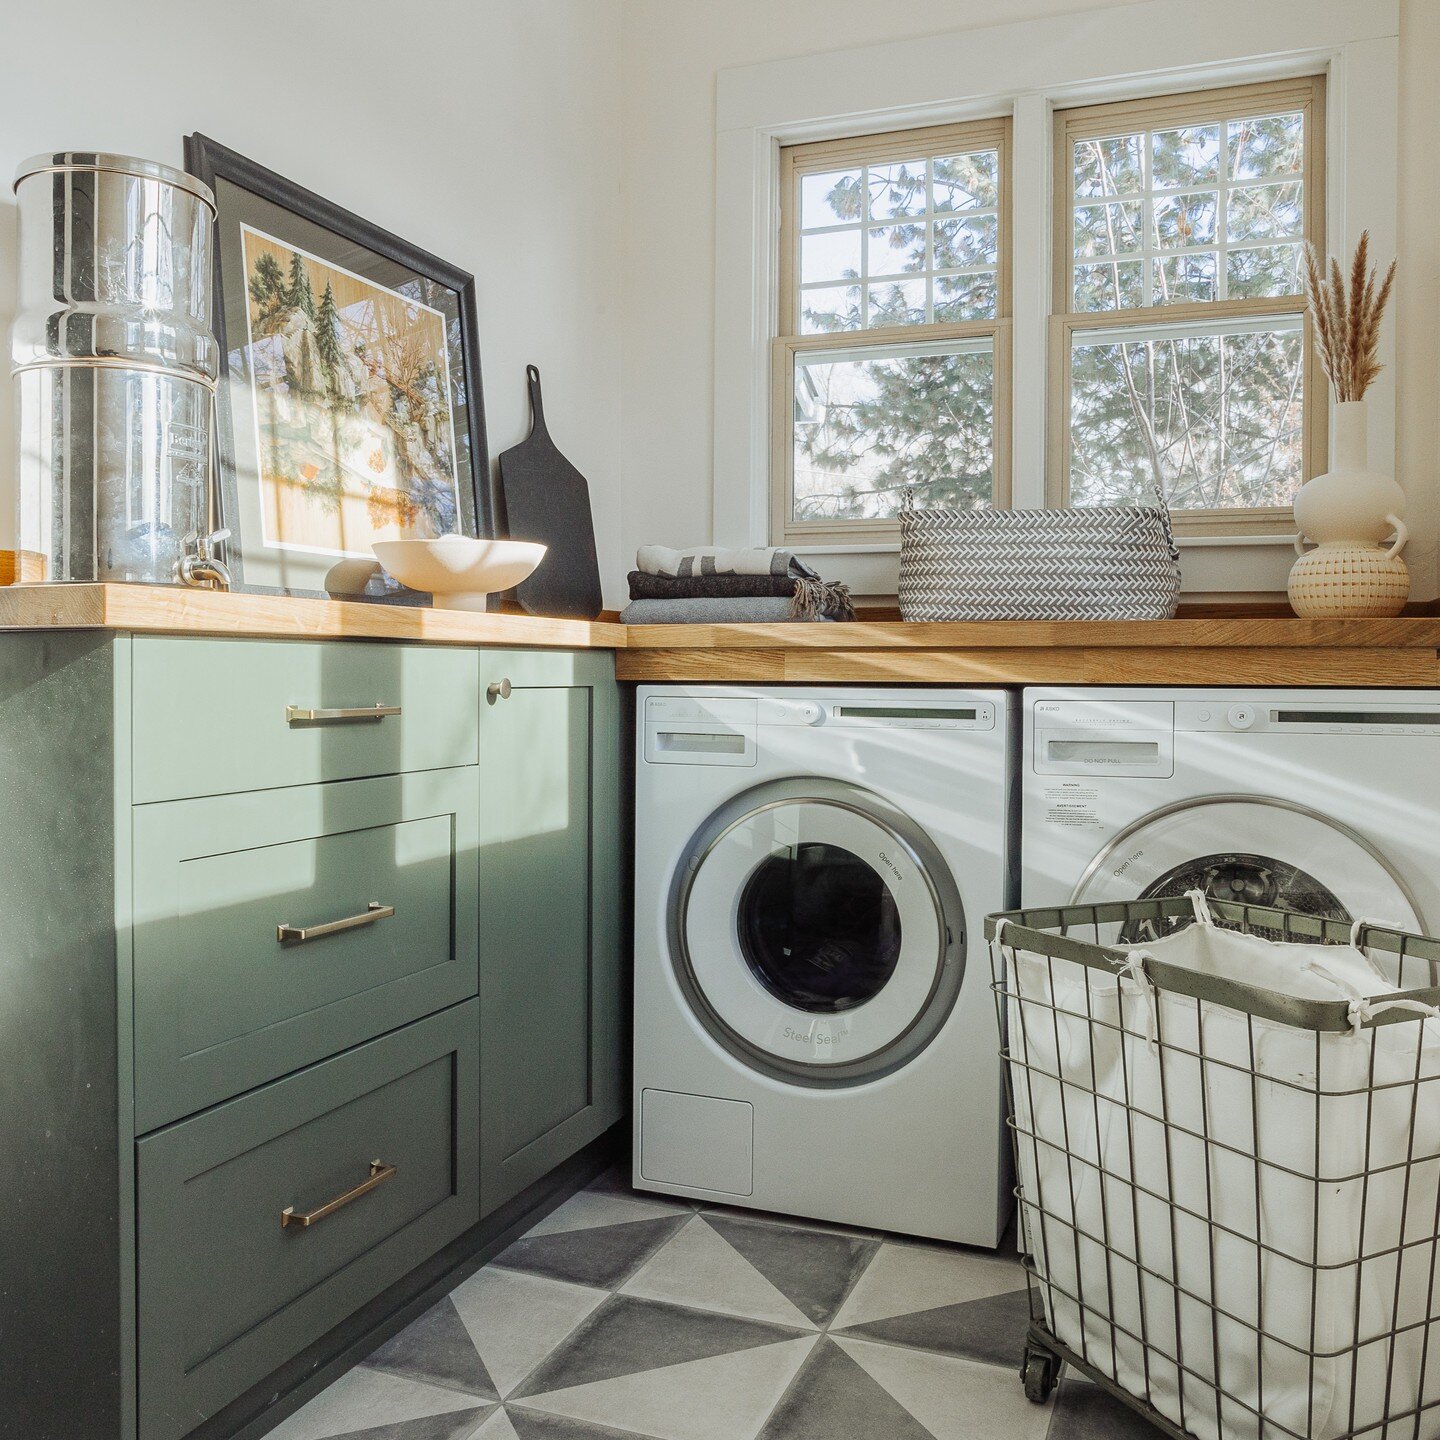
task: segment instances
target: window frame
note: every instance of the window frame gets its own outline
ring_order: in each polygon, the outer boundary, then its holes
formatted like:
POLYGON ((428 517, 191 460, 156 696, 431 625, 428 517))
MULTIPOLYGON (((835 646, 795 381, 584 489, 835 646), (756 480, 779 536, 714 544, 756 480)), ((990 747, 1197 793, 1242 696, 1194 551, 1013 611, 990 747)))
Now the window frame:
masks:
MULTIPOLYGON (((1329 388, 1315 349, 1304 294, 1148 305, 1113 311, 1073 312, 1073 145, 1077 140, 1294 111, 1304 113, 1303 238, 1325 255, 1327 187, 1326 140, 1326 74, 1316 73, 1301 77, 1054 109, 1052 125, 1051 252, 1052 290, 1048 331, 1046 504, 1069 509, 1072 349, 1074 334, 1193 325, 1197 322, 1300 316, 1305 360, 1301 454, 1302 480, 1324 472, 1328 456, 1329 388)), ((1294 528, 1292 510, 1287 506, 1242 508, 1176 509, 1170 512, 1177 535, 1188 537, 1268 536, 1294 528)))
POLYGON ((770 544, 792 546, 898 544, 899 520, 794 520, 794 385, 797 355, 989 339, 992 358, 992 504, 1007 508, 1011 503, 1013 267, 1013 151, 1010 115, 782 146, 779 161, 779 222, 777 323, 770 354, 770 544), (913 158, 917 154, 963 153, 990 149, 998 151, 996 314, 993 318, 880 327, 807 335, 800 334, 799 211, 800 181, 804 175, 864 164, 913 158))

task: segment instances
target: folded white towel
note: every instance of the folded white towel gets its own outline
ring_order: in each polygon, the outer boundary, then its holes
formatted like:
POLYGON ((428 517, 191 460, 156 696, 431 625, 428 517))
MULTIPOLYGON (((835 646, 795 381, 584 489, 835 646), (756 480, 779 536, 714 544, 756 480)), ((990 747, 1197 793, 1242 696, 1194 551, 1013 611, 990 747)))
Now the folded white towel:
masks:
POLYGON ((787 550, 770 547, 727 549, 716 547, 697 547, 677 549, 647 544, 637 551, 636 569, 646 573, 669 576, 729 575, 787 575, 813 577, 817 574, 810 566, 787 550))

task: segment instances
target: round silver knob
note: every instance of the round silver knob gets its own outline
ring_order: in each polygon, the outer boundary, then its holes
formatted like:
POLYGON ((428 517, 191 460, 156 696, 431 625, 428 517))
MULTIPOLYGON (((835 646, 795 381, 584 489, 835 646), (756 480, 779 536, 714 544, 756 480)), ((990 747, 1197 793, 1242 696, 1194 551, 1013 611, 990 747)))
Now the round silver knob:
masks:
POLYGON ((512 684, 508 678, 503 678, 497 682, 491 682, 487 687, 487 696, 489 703, 493 704, 498 700, 508 700, 512 693, 512 684))

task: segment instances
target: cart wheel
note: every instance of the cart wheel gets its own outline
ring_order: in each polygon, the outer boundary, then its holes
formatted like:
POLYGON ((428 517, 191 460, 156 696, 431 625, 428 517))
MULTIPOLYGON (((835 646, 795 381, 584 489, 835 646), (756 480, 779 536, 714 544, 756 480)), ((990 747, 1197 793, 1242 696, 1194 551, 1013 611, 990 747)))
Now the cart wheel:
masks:
POLYGON ((1032 1344, 1027 1346, 1020 1373, 1026 1398, 1036 1404, 1044 1404, 1049 1400, 1058 1382, 1061 1364, 1057 1356, 1032 1344))

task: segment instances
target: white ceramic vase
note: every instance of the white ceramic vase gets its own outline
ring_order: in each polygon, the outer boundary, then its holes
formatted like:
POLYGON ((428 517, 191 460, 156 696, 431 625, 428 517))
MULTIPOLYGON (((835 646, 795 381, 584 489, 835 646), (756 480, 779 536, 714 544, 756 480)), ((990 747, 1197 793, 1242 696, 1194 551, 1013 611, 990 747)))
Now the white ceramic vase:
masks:
POLYGON ((1333 412, 1332 469, 1303 485, 1294 502, 1297 558, 1290 572, 1288 594, 1295 613, 1308 617, 1371 617, 1399 615, 1409 597, 1410 577, 1400 553, 1409 537, 1404 521, 1405 493, 1394 479, 1368 467, 1365 401, 1339 402, 1333 412), (1317 548, 1306 551, 1307 539, 1317 548))

